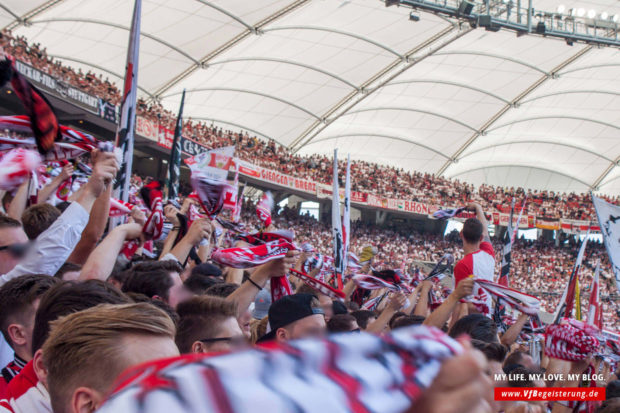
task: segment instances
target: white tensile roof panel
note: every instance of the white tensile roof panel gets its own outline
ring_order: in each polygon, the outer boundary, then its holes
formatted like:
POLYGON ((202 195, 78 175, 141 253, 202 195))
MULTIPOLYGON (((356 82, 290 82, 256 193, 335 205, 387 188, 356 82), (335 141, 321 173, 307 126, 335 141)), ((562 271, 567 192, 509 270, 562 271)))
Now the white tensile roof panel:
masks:
MULTIPOLYGON (((236 130, 242 129, 287 146, 301 154, 332 154, 334 147, 356 159, 381 163, 404 169, 439 174, 468 182, 563 191, 599 190, 620 195, 620 84, 620 51, 616 48, 591 46, 532 35, 518 36, 509 31, 490 32, 425 12, 416 12, 420 21, 409 21, 409 7, 386 7, 381 0, 263 0, 250 2, 238 0, 143 0, 142 28, 139 82, 142 97, 160 101, 169 110, 176 113, 182 90, 187 90, 185 116, 214 123, 236 130)), ((122 85, 133 0, 68 0, 52 2, 41 0, 8 0, 0 8, 0 24, 46 48, 49 54, 76 68, 98 72, 122 85), (26 15, 30 24, 25 25, 17 21, 26 15)), ((587 0, 573 4, 556 0, 534 0, 535 10, 555 12, 558 6, 605 12, 609 15, 620 14, 620 6, 616 0, 587 0)))

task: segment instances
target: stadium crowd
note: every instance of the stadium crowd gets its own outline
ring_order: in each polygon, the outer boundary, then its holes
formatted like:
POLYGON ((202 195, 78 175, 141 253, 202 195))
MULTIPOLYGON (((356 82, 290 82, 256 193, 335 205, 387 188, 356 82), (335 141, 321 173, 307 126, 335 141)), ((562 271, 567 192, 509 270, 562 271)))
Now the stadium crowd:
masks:
MULTIPOLYGON (((473 200, 481 204, 487 213, 495 211, 508 212, 512 198, 516 198, 519 206, 527 194, 527 213, 541 218, 552 219, 562 218, 589 221, 597 221, 588 193, 557 193, 550 191, 524 190, 520 188, 504 188, 485 185, 476 188, 471 184, 426 173, 412 172, 388 166, 362 161, 354 161, 351 168, 353 179, 352 186, 354 191, 371 193, 381 197, 413 200, 431 205, 454 206, 473 200)), ((289 152, 284 146, 252 136, 245 132, 226 130, 203 121, 189 119, 184 122, 184 136, 209 148, 236 145, 237 155, 247 161, 294 176, 327 184, 331 183, 332 171, 332 162, 329 157, 321 155, 300 156, 289 152)), ((120 93, 114 82, 90 71, 75 70, 48 56, 45 49, 38 44, 31 44, 22 36, 15 36, 8 30, 3 30, 0 44, 9 54, 69 84, 115 105, 119 103, 120 93)), ((139 98, 137 113, 169 130, 174 130, 177 115, 164 108, 160 102, 148 102, 139 98)), ((602 196, 609 202, 619 203, 618 197, 602 196)))
MULTIPOLYGON (((232 268, 212 258, 214 249, 241 245, 222 223, 195 216, 187 228, 182 224, 198 201, 186 196, 181 205, 165 204, 166 229, 149 252, 146 246, 127 253, 127 241, 144 239, 148 212, 134 207, 127 222, 104 234, 109 215, 111 182, 118 168, 114 154, 94 151, 90 179, 65 202, 52 201, 55 187, 73 171, 69 165, 39 193, 38 201, 27 207, 27 180, 14 194, 3 197, 4 215, 0 216, 0 329, 6 342, 2 353, 7 364, 0 379, 0 412, 21 412, 160 411, 197 411, 189 406, 220 405, 225 402, 237 407, 230 411, 247 411, 247 406, 270 407, 287 401, 267 388, 259 399, 235 392, 240 383, 223 380, 234 366, 239 382, 249 384, 268 375, 286 375, 286 366, 269 364, 264 372, 244 368, 248 360, 287 350, 279 345, 298 339, 343 333, 326 351, 351 343, 346 357, 366 357, 355 352, 358 331, 376 335, 407 334, 413 344, 432 334, 432 347, 423 347, 429 354, 416 361, 420 368, 453 346, 463 349, 441 362, 442 367, 426 379, 414 378, 409 386, 423 386, 422 392, 403 387, 404 399, 396 397, 392 386, 384 407, 387 411, 438 412, 546 412, 548 406, 555 413, 569 412, 576 407, 566 402, 494 402, 491 387, 578 386, 578 382, 499 381, 493 373, 585 371, 589 364, 570 362, 550 350, 542 354, 533 347, 534 332, 521 331, 529 317, 520 314, 506 331, 500 333, 493 320, 460 301, 472 295, 474 278, 460 280, 453 290, 414 276, 413 292, 382 295, 382 290, 373 290, 368 298, 384 297, 368 310, 361 310, 355 297, 360 288, 348 280, 343 301, 337 300, 290 274, 294 294, 273 299, 267 286, 292 268, 301 268, 310 257, 307 250, 293 251, 268 263, 232 268), (206 361, 218 379, 205 382, 216 398, 196 401, 201 393, 188 384, 195 368, 201 375, 206 361), (190 358, 174 358, 179 354, 204 354, 190 358), (143 389, 137 400, 131 391, 137 388, 143 389), (436 329, 447 330, 454 343, 436 329), (267 353, 253 350, 252 345, 267 349, 267 353), (7 352, 15 352, 12 361, 7 360, 7 352), (104 402, 113 391, 116 396, 104 402)), ((472 246, 488 252, 487 233, 481 220, 468 219, 461 234, 438 236, 352 224, 351 250, 360 255, 361 272, 402 267, 404 272, 415 272, 421 261, 437 261, 446 251, 454 254, 461 265, 471 254, 463 255, 472 246)), ((317 252, 330 253, 331 232, 311 217, 286 207, 274 214, 267 230, 294 229, 296 244, 311 243, 317 252)), ((519 240, 515 247, 515 285, 534 248, 540 247, 544 258, 563 272, 569 269, 575 254, 573 246, 560 250, 519 240)), ((602 356, 591 359, 593 371, 600 372, 598 386, 609 386, 607 401, 599 406, 599 412, 609 413, 619 404, 614 360, 602 356)), ((133 178, 146 185, 132 188, 134 203, 140 196, 145 203, 160 195, 156 181, 133 178)), ((249 233, 264 228, 264 221, 255 215, 255 203, 247 202, 240 219, 249 233)), ((324 341, 309 341, 300 357, 319 357, 324 341)), ((303 395, 313 391, 301 381, 292 387, 299 398, 293 403, 315 404, 303 395)), ((328 392, 322 401, 333 408, 341 400, 328 392)), ((603 255, 599 246, 588 254, 589 263, 603 255)), ((416 354, 423 350, 389 347, 394 351, 416 354)), ((605 309, 605 325, 617 316, 605 309)), ((526 271, 528 284, 536 281, 537 274, 526 271)), ((382 341, 365 341, 368 350, 382 341)), ((364 358, 367 370, 379 367, 364 358)), ((324 375, 308 366, 307 375, 324 375)), ((562 287, 561 282, 540 288, 562 287)), ((383 389, 378 381, 374 392, 383 389)))
MULTIPOLYGON (((430 413, 524 413, 617 412, 620 408, 620 342, 604 338, 599 328, 571 319, 544 327, 537 326, 538 302, 501 288, 503 304, 512 308, 504 327, 492 315, 492 289, 482 289, 500 270, 502 242, 490 237, 484 209, 503 206, 517 191, 482 187, 477 193, 471 185, 360 162, 353 167, 354 190, 369 191, 385 196, 416 196, 427 202, 463 206, 476 217, 465 220, 461 231, 442 236, 416 232, 403 226, 388 228, 354 222, 351 226, 350 251, 358 256, 340 287, 333 270, 315 267, 316 254, 332 255, 332 228, 290 207, 275 212, 247 201, 236 224, 230 210, 211 220, 200 207, 218 205, 225 182, 194 177, 194 192, 164 204, 161 183, 133 176, 128 205, 112 198, 113 180, 118 177, 119 161, 115 152, 93 149, 80 173, 79 185, 62 186, 77 174, 72 164, 60 165, 40 187, 25 176, 17 186, 5 179, 0 216, 0 413, 136 412, 363 411, 430 413), (569 401, 560 396, 543 401, 499 401, 492 389, 507 386, 518 388, 606 388, 605 401, 569 401), (454 277, 425 279, 430 266, 448 252, 455 257, 454 277), (559 373, 574 373, 578 377, 558 378, 559 373), (112 216, 120 225, 108 225, 112 216), (544 378, 529 376, 545 372, 544 378)), ((543 309, 554 310, 574 263, 579 242, 573 240, 557 246, 547 241, 518 240, 513 247, 510 285, 541 298, 543 309)), ((188 122, 188 133, 211 147, 235 144, 242 158, 289 173, 328 183, 332 177, 328 157, 296 157, 274 143, 188 122)), ((75 72, 50 59, 44 49, 4 31, 3 42, 10 53, 92 93, 107 94, 110 101, 117 90, 97 76, 75 72)), ((590 243, 580 277, 582 307, 586 300, 594 266, 601 260, 601 328, 618 329, 619 307, 603 246, 590 243)), ((529 206, 539 213, 582 218, 592 213, 584 196, 531 193, 529 206)), ((160 106, 155 116, 167 115, 160 106)))

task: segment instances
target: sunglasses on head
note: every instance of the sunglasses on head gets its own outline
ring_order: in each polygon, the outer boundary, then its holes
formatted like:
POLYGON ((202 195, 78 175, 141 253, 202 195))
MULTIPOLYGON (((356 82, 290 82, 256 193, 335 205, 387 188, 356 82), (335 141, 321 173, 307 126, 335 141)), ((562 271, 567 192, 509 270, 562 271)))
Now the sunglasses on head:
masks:
POLYGON ((0 246, 0 251, 6 250, 8 252, 12 255, 16 257, 21 257, 25 255, 31 245, 28 243, 19 243, 17 244, 12 244, 4 246, 0 246))
POLYGON ((206 344, 208 343, 225 342, 229 342, 234 345, 242 345, 247 343, 247 339, 243 336, 238 336, 234 337, 230 337, 210 338, 198 340, 206 344))

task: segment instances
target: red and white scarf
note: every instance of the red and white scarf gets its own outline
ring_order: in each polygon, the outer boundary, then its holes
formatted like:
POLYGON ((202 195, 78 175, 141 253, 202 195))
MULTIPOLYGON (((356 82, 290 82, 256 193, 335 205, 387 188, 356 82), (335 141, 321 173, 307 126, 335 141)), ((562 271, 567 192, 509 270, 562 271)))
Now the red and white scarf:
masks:
POLYGON ((327 284, 317 279, 310 276, 306 273, 291 269, 291 273, 292 272, 301 280, 306 284, 313 288, 320 293, 337 300, 345 298, 345 294, 342 290, 338 290, 327 284))
POLYGON ((462 346, 439 330, 425 326, 414 326, 396 330, 382 337, 365 333, 332 335, 325 338, 294 341, 283 343, 271 342, 260 348, 252 348, 238 353, 189 355, 150 362, 131 369, 120 376, 110 398, 99 409, 99 413, 128 413, 209 412, 234 413, 259 412, 371 412, 394 413, 407 411, 431 384, 436 377, 443 363, 463 351, 462 346))
POLYGON ((352 277, 353 282, 359 287, 368 290, 376 290, 386 288, 391 291, 396 292, 401 291, 400 287, 375 276, 363 274, 357 274, 352 277))
POLYGON ((265 228, 267 228, 271 225, 272 221, 272 217, 271 212, 273 208, 274 204, 274 200, 272 195, 270 191, 266 191, 263 195, 261 199, 258 203, 256 207, 256 211, 259 218, 263 223, 265 228))
POLYGON ((12 191, 18 187, 30 177, 41 165, 41 157, 36 151, 18 148, 5 153, 0 162, 0 189, 8 191, 12 191))
POLYGON ((116 199, 117 198, 110 198, 110 204, 109 217, 117 217, 127 215, 132 211, 135 206, 131 203, 116 199))
MULTIPOLYGON (((484 294, 485 292, 496 298, 500 298, 508 305, 528 315, 537 315, 540 309, 540 300, 535 297, 497 283, 483 279, 476 279, 475 283, 484 294)), ((472 302, 477 309, 486 315, 490 314, 491 310, 487 305, 488 301, 486 295, 479 295, 473 297, 468 301, 472 302)))
POLYGON ((600 344, 599 340, 593 335, 591 330, 587 331, 588 330, 582 322, 581 329, 579 324, 565 321, 563 324, 552 324, 547 327, 545 333, 545 354, 551 357, 569 361, 580 361, 586 359, 598 349, 600 344))

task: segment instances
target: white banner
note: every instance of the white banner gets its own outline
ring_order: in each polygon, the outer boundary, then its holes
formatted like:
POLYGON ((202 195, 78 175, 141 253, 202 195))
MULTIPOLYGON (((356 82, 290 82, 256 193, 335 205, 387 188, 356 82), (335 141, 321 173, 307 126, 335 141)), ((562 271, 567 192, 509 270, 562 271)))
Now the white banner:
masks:
POLYGON ((620 207, 609 203, 593 195, 592 199, 597 215, 600 228, 603 235, 605 245, 615 276, 617 289, 620 291, 620 207))

